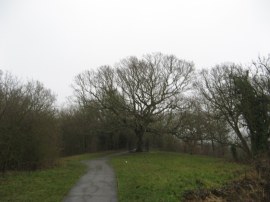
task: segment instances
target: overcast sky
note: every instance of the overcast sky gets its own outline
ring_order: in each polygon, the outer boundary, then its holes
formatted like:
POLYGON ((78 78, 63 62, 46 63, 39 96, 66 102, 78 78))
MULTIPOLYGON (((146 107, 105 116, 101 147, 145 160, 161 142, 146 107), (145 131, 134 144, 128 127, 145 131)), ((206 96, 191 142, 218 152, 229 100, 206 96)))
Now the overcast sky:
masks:
POLYGON ((140 57, 145 53, 159 52, 175 55, 179 58, 194 61, 196 68, 207 68, 223 62, 233 62, 246 64, 260 55, 265 56, 270 53, 270 0, 264 0, 0 0, 0 69, 8 71, 23 79, 33 79, 41 81, 48 88, 58 95, 58 103, 63 103, 66 97, 72 94, 72 90, 70 86, 73 82, 75 76, 84 70, 98 67, 102 65, 113 65, 121 59, 133 55, 140 57))

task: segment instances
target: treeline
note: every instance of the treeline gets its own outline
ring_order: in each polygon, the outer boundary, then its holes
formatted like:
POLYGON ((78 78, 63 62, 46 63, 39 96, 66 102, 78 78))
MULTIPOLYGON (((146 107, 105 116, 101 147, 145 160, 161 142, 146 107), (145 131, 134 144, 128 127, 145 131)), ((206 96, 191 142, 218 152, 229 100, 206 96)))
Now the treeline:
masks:
POLYGON ((142 58, 130 57, 122 60, 113 67, 109 66, 103 66, 96 69, 83 72, 76 76, 73 86, 74 92, 70 105, 61 109, 55 107, 55 96, 40 83, 35 81, 23 83, 10 74, 1 72, 0 82, 0 162, 1 170, 12 169, 35 169, 40 167, 53 165, 58 156, 72 155, 88 152, 106 150, 127 149, 137 151, 147 151, 151 148, 217 155, 222 156, 231 153, 236 160, 241 152, 245 158, 254 158, 259 155, 269 152, 269 132, 270 114, 269 110, 270 76, 270 57, 261 58, 247 66, 232 64, 223 64, 199 72, 195 71, 193 62, 181 60, 174 56, 156 53, 143 56, 142 58))
POLYGON ((56 111, 54 107, 55 96, 40 83, 36 81, 22 83, 16 78, 8 73, 0 72, 0 167, 1 171, 5 171, 7 169, 35 169, 41 166, 51 165, 58 156, 59 142, 58 125, 56 119, 56 111))
POLYGON ((178 150, 193 153, 202 153, 222 156, 230 152, 236 160, 241 153, 243 158, 253 158, 269 151, 269 125, 270 57, 260 58, 247 66, 232 64, 222 64, 199 72, 195 71, 193 63, 179 59, 172 55, 165 55, 159 53, 142 56, 142 58, 130 57, 122 60, 113 67, 109 66, 103 66, 95 70, 86 71, 78 75, 75 80, 74 88, 77 105, 85 112, 92 108, 96 109, 100 117, 96 118, 100 124, 100 129, 104 132, 104 128, 111 132, 104 136, 108 138, 113 134, 125 134, 123 144, 137 151, 147 150, 151 147, 173 150, 178 150))

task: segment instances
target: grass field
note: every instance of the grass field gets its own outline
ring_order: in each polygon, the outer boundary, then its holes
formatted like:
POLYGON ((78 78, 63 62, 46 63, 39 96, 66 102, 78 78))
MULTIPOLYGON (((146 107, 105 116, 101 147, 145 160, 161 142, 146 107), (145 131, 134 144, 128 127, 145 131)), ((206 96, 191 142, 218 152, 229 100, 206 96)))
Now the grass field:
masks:
POLYGON ((0 202, 58 202, 62 201, 64 197, 70 189, 76 182, 79 178, 86 170, 86 166, 81 163, 82 160, 87 160, 105 155, 107 153, 97 153, 93 154, 87 154, 63 158, 60 160, 59 165, 54 168, 35 171, 33 172, 9 172, 4 175, 0 176, 0 202))
MULTIPOLYGON (((182 195, 185 190, 207 187, 207 188, 220 186, 229 180, 240 177, 243 170, 247 169, 246 166, 233 163, 228 163, 221 159, 200 156, 163 152, 153 152, 149 153, 132 154, 113 157, 111 162, 116 172, 118 180, 118 194, 119 202, 169 202, 180 201, 182 195)), ((87 160, 99 157, 109 153, 95 153, 62 158, 58 166, 54 168, 29 172, 9 172, 4 175, 0 176, 0 201, 6 202, 11 201, 30 202, 34 202, 38 201, 43 202, 60 202, 79 178, 86 171, 86 166, 81 163, 82 160, 87 160)))
POLYGON ((161 152, 156 152, 152 153, 148 153, 134 154, 114 157, 111 162, 116 172, 118 180, 118 194, 119 202, 170 202, 181 201, 181 197, 185 190, 190 190, 192 189, 217 187, 233 179, 241 177, 241 173, 247 169, 246 166, 233 163, 228 163, 221 159, 202 156, 161 152))

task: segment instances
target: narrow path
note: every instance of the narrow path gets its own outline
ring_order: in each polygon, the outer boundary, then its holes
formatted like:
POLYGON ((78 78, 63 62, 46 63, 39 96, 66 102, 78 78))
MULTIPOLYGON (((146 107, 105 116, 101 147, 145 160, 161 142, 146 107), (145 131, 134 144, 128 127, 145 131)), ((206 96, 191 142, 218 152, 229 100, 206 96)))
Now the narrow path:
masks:
POLYGON ((94 160, 84 161, 88 166, 88 172, 83 176, 80 179, 74 187, 70 190, 69 194, 65 197, 64 202, 117 202, 117 186, 115 174, 112 168, 108 165, 107 161, 109 156, 105 157, 107 158, 103 158, 94 160))

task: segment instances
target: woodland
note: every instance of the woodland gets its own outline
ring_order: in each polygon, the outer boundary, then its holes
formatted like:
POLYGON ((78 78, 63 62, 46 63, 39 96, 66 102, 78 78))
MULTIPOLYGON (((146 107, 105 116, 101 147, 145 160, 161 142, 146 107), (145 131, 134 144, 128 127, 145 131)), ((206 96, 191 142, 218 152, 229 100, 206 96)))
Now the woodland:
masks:
POLYGON ((193 62, 180 59, 173 55, 168 55, 160 53, 154 53, 139 57, 128 57, 120 61, 114 66, 103 66, 79 73, 72 84, 73 94, 65 107, 57 107, 55 94, 38 81, 23 82, 8 72, 0 71, 0 169, 2 173, 8 170, 32 170, 53 166, 59 157, 98 151, 117 150, 129 150, 135 152, 146 152, 153 149, 158 150, 183 152, 191 154, 201 154, 234 159, 236 161, 253 161, 262 157, 269 158, 270 122, 270 56, 257 58, 247 66, 231 63, 224 63, 202 70, 196 69, 193 62))

